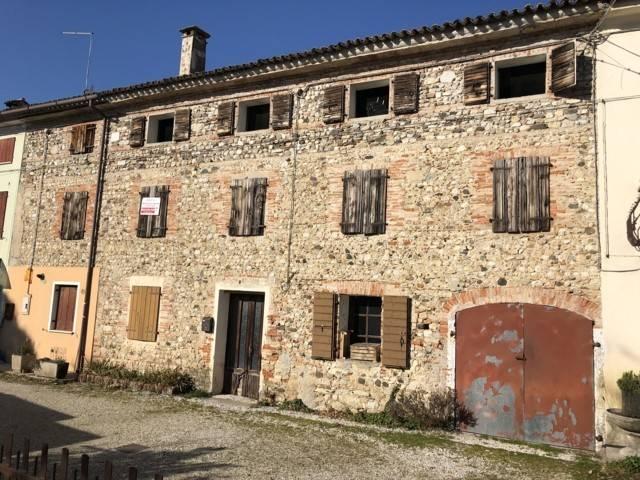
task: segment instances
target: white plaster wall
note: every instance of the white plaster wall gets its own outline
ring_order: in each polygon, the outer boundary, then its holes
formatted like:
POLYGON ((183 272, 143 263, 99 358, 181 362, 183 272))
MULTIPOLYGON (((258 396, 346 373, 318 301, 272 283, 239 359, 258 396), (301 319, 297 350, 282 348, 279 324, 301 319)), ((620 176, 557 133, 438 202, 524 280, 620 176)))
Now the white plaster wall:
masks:
POLYGON ((0 239, 0 257, 7 266, 9 263, 9 256, 14 226, 14 220, 15 216, 20 175, 20 171, 25 137, 24 133, 0 136, 0 139, 15 137, 16 139, 14 148, 13 163, 0 165, 0 191, 8 191, 7 205, 5 214, 4 229, 3 235, 0 239))

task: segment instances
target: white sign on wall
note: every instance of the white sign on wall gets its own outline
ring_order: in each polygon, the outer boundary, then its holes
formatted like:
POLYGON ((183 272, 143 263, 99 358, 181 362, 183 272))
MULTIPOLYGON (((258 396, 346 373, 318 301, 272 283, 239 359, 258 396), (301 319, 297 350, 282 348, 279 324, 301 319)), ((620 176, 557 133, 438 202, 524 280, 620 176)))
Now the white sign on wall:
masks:
POLYGON ((159 215, 160 211, 160 207, 161 199, 160 197, 144 197, 141 202, 140 215, 145 216, 152 216, 159 215))

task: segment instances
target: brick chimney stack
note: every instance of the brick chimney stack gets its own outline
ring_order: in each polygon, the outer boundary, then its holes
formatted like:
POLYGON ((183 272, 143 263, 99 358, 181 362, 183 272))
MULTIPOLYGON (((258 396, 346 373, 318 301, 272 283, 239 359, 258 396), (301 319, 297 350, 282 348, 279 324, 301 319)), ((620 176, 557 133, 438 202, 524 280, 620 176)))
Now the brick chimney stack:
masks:
POLYGON ((182 42, 180 64, 180 76, 205 71, 206 51, 207 39, 211 37, 207 32, 196 26, 189 26, 179 31, 182 33, 182 42))

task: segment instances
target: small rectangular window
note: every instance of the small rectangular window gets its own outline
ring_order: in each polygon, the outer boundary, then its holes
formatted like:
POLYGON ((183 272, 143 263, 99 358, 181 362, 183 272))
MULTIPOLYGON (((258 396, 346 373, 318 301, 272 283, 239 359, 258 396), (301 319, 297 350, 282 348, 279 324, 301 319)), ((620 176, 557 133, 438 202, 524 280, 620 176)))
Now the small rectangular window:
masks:
POLYGON ((381 297, 351 296, 349 299, 349 325, 350 341, 351 345, 358 343, 368 343, 381 344, 381 324, 382 302, 381 297))
POLYGON ((15 145, 15 137, 3 139, 0 140, 0 164, 9 164, 13 162, 14 151, 15 145))
POLYGON ((157 238, 166 236, 169 186, 154 186, 152 187, 142 187, 140 194, 140 202, 138 220, 137 236, 140 238, 157 238))
POLYGON ((386 115, 389 113, 389 80, 381 80, 383 81, 370 82, 351 86, 350 90, 351 94, 350 116, 353 118, 359 118, 386 115))
POLYGON ((497 76, 497 99, 513 98, 542 94, 546 93, 546 57, 544 55, 511 61, 502 62, 496 64, 497 76))
POLYGON ((78 286, 74 285, 55 284, 54 288, 49 328, 50 330, 66 332, 73 332, 74 328, 74 322, 76 305, 76 301, 78 286))
POLYGON ((261 99, 245 102, 241 102, 239 108, 238 127, 238 131, 245 132, 268 129, 270 126, 270 107, 271 107, 269 99, 261 99))
POLYGON ((174 113, 162 115, 149 118, 148 126, 147 139, 147 143, 157 143, 170 142, 173 140, 174 120, 174 113))

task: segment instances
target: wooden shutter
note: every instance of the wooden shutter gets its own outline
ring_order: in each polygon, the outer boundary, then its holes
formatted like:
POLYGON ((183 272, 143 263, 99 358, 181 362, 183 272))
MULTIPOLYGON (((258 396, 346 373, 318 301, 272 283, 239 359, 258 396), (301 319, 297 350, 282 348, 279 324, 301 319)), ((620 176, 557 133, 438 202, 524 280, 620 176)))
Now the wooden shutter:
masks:
POLYGON ((266 198, 266 189, 268 184, 266 178, 249 178, 251 179, 233 180, 231 187, 232 196, 231 203, 231 208, 229 226, 229 235, 234 236, 250 236, 263 235, 265 226, 264 221, 266 198))
POLYGON ((395 114, 403 114, 414 113, 418 111, 419 87, 419 75, 415 73, 409 73, 394 77, 393 84, 394 93, 393 94, 393 110, 395 114))
POLYGON ((64 199, 60 235, 62 240, 79 240, 84 238, 86 218, 86 211, 88 199, 88 192, 65 192, 64 199))
POLYGON ((190 137, 191 115, 191 109, 180 109, 175 112, 174 120, 173 141, 187 141, 190 137))
POLYGON ((263 235, 265 226, 264 221, 266 199, 267 179, 265 178, 254 178, 250 180, 248 188, 250 193, 251 201, 248 207, 247 216, 250 220, 250 235, 263 235))
POLYGON ((326 360, 335 360, 335 337, 336 315, 336 295, 326 292, 316 292, 314 296, 312 338, 312 358, 326 360))
POLYGON ((546 231, 550 231, 550 214, 549 179, 550 163, 548 158, 529 157, 518 159, 518 211, 520 232, 526 233, 546 231))
POLYGON ((364 204, 363 197, 363 177, 365 172, 361 171, 345 172, 343 179, 343 203, 341 229, 343 234, 357 234, 363 232, 363 208, 364 204))
POLYGON ((510 168, 507 160, 500 159, 495 161, 493 169, 493 210, 492 227, 494 233, 503 233, 508 231, 508 211, 509 207, 508 198, 508 183, 510 168))
POLYGON ((85 132, 83 148, 84 153, 90 153, 93 151, 95 142, 96 124, 85 125, 85 132))
POLYGON ((219 105, 217 120, 217 134, 221 136, 233 134, 234 130, 235 112, 235 102, 227 102, 219 105))
POLYGON ((79 125, 72 128, 71 142, 70 147, 70 154, 78 154, 84 152, 84 144, 85 130, 86 130, 84 125, 79 125))
POLYGON ((388 175, 386 169, 373 169, 365 172, 363 179, 363 189, 365 202, 363 210, 363 233, 367 235, 384 234, 386 229, 386 215, 387 181, 388 175))
POLYGON ((73 331, 77 293, 77 286, 73 285, 55 285, 50 328, 52 330, 71 332, 73 331))
POLYGON ((272 99, 272 127, 274 130, 287 129, 291 127, 292 114, 293 108, 293 96, 290 94, 284 94, 282 95, 275 95, 272 99))
POLYGON ((229 236, 240 236, 244 235, 243 230, 243 216, 246 190, 244 186, 244 181, 240 180, 233 180, 231 187, 231 208, 229 226, 229 236))
POLYGON ((142 187, 140 194, 140 201, 139 218, 137 232, 137 236, 141 238, 157 238, 166 236, 167 224, 167 218, 169 186, 153 186, 151 187, 142 187), (143 198, 160 198, 159 215, 142 215, 141 210, 143 198))
POLYGON ((483 63, 481 64, 477 64, 466 67, 464 71, 464 103, 467 105, 474 105, 488 103, 490 91, 490 63, 483 63))
POLYGON ((324 91, 324 96, 322 106, 323 116, 323 120, 325 124, 339 123, 344 120, 345 85, 337 85, 335 86, 327 87, 324 91))
POLYGON ((15 145, 15 137, 10 137, 12 138, 8 138, 0 140, 0 164, 5 164, 13 162, 14 149, 15 145))
POLYGON ((575 42, 572 41, 560 47, 553 49, 551 53, 551 61, 552 75, 551 90, 554 92, 559 92, 565 89, 575 86, 577 82, 577 68, 576 47, 575 42))
POLYGON ((410 311, 409 298, 401 296, 383 296, 382 342, 382 364, 387 367, 405 369, 409 367, 410 311))
POLYGON ((161 291, 161 287, 132 286, 131 293, 128 331, 128 338, 132 340, 155 342, 157 337, 159 310, 161 291))
POLYGON ((129 142, 130 147, 140 147, 144 145, 145 139, 146 117, 138 117, 131 120, 131 128, 129 142))
POLYGON ((6 212, 8 197, 8 192, 3 190, 0 194, 0 238, 4 238, 4 227, 6 212))

